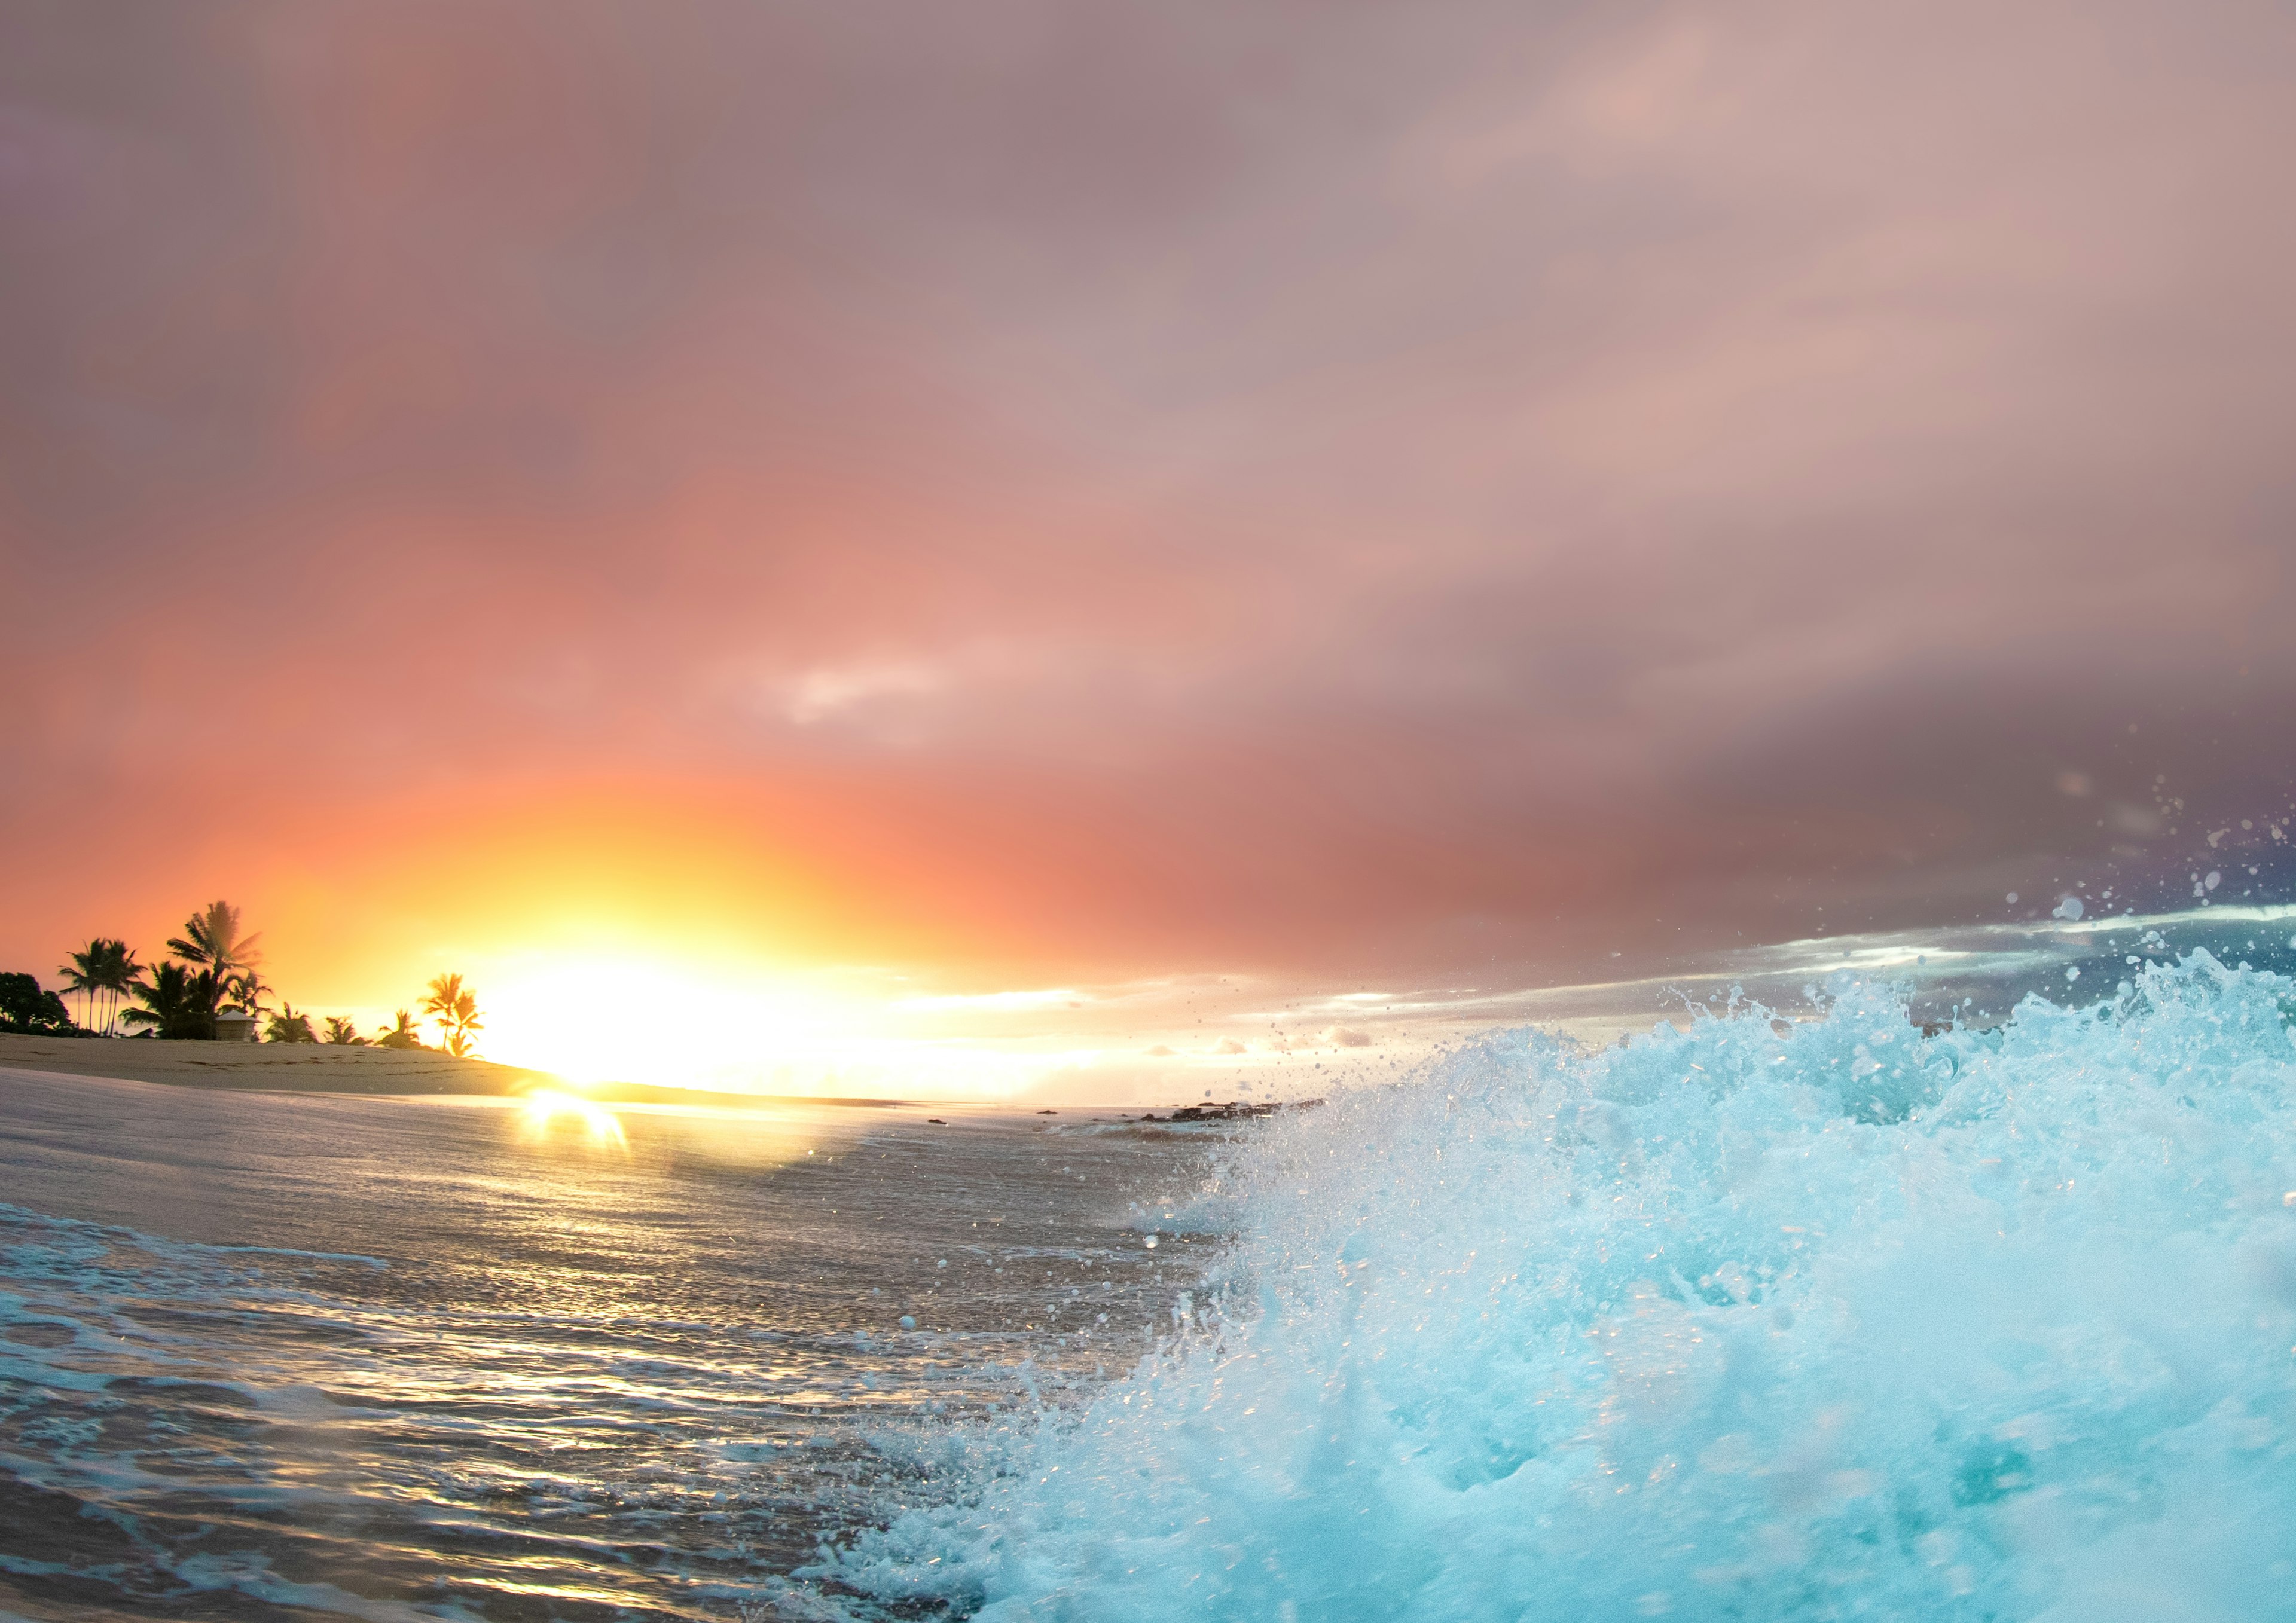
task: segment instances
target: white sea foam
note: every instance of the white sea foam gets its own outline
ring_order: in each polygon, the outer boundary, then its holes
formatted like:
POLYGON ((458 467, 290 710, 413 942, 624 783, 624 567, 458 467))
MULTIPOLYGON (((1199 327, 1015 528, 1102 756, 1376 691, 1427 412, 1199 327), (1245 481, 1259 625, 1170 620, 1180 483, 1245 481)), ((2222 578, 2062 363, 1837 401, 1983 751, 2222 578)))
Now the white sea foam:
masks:
POLYGON ((1464 1050, 1414 1085, 1357 1095, 1272 1126, 1238 1172, 1245 1189, 1225 1301, 1078 1412, 1046 1414, 1031 1433, 955 1432, 964 1489, 858 1541, 825 1570, 882 1597, 947 1596, 991 1619, 1821 1618, 2249 1620, 2296 1614, 2296 1081, 2290 981, 2194 955, 2085 1010, 2028 999, 2005 1029, 1923 1037, 1888 988, 1841 981, 1825 1018, 1775 1030, 1767 1017, 1710 1019, 1594 1053, 1521 1034, 1464 1050))

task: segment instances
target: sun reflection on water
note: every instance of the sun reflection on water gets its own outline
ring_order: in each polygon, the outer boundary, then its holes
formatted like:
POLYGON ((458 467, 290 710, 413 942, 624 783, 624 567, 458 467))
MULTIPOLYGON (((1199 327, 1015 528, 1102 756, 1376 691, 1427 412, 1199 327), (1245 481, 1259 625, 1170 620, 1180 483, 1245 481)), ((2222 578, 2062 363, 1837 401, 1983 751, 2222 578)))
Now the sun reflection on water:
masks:
POLYGON ((619 1118, 613 1111, 594 1102, 557 1089, 537 1088, 525 1095, 524 1123, 529 1135, 539 1137, 547 1135, 554 1123, 563 1117, 586 1130, 589 1143, 598 1148, 611 1147, 627 1152, 627 1138, 619 1118))

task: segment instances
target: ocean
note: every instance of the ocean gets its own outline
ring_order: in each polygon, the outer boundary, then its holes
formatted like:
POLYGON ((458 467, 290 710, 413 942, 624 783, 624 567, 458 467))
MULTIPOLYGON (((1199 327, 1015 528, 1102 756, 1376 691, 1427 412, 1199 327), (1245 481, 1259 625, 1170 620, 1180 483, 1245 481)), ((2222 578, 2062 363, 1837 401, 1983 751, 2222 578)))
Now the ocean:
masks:
POLYGON ((894 1454, 903 1436, 999 1422, 1130 1366, 1193 1281, 1200 1237, 1153 1232, 1172 1197, 1193 1197, 1220 1135, 1042 1117, 865 1108, 561 1113, 547 1120, 511 1102, 234 1093, 0 1073, 0 1611, 25 1618, 710 1619, 838 1616, 834 1580, 790 1581, 821 1545, 934 1488, 928 1465, 894 1454))
POLYGON ((2200 952, 2139 963, 2087 1000, 2032 996, 1985 1028, 1917 1017, 1891 985, 1837 976, 1793 1021, 1741 1000, 1599 1048, 1521 1029, 1458 1044, 1401 1084, 1336 1092, 1324 1108, 1204 1130, 1048 1118, 824 1110, 786 1119, 627 1112, 613 1136, 490 1105, 234 1095, 51 1081, 6 1083, 0 1607, 24 1617, 720 1618, 1172 1619, 2244 1619, 2296 1614, 2296 981, 2200 952))

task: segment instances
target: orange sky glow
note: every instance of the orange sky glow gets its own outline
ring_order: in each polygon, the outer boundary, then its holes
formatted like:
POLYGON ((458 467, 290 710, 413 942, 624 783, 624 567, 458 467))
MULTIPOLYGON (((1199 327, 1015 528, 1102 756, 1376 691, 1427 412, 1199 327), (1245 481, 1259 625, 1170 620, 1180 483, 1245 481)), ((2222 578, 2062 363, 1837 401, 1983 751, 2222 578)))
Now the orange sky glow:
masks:
POLYGON ((2296 139, 2296 24, 2274 5, 1752 9, 989 4, 953 12, 715 4, 242 4, 191 8, 24 6, 0 28, 0 828, 11 853, 0 962, 43 975, 94 933, 155 952, 193 908, 227 897, 265 933, 271 980, 297 1007, 379 1022, 448 969, 479 986, 490 1055, 593 1077, 817 1091, 1126 1096, 1316 1086, 1314 1067, 1392 1063, 1408 1021, 1376 1012, 1424 994, 1662 975, 1738 944, 1969 919, 2055 874, 2167 873, 2158 797, 2240 808, 2286 800, 2296 678, 2286 423, 2296 419, 2296 235, 2276 164, 2296 139))

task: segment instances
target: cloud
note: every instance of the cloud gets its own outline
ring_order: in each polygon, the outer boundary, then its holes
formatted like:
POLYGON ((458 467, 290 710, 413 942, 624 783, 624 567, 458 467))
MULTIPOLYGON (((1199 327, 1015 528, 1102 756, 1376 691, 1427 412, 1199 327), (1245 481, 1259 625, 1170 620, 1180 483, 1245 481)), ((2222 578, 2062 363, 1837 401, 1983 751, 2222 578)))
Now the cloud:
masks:
POLYGON ((2054 888, 2066 863, 2159 866, 2171 840, 2153 780, 2236 817, 2285 798, 2284 753, 2251 747, 2296 701, 2284 463, 2296 224, 2259 207, 2295 133, 2296 42, 2268 7, 1809 8, 1278 7, 990 4, 883 29, 864 11, 678 10, 630 29, 611 6, 509 4, 480 12, 329 8, 0 21, 0 577, 20 613, 0 661, 18 707, 0 754, 17 848, 107 852, 25 880, 0 942, 28 963, 146 895, 272 889, 430 939, 479 928, 473 873, 501 929, 537 928, 602 873, 775 951, 963 957, 992 986, 1221 966, 1370 979, 1489 965, 1562 977, 1847 922, 1906 925, 2054 888))
POLYGON ((788 719, 800 726, 810 725, 880 699, 929 696, 944 689, 948 682, 944 672, 923 665, 820 667, 804 673, 791 684, 783 707, 788 719))

